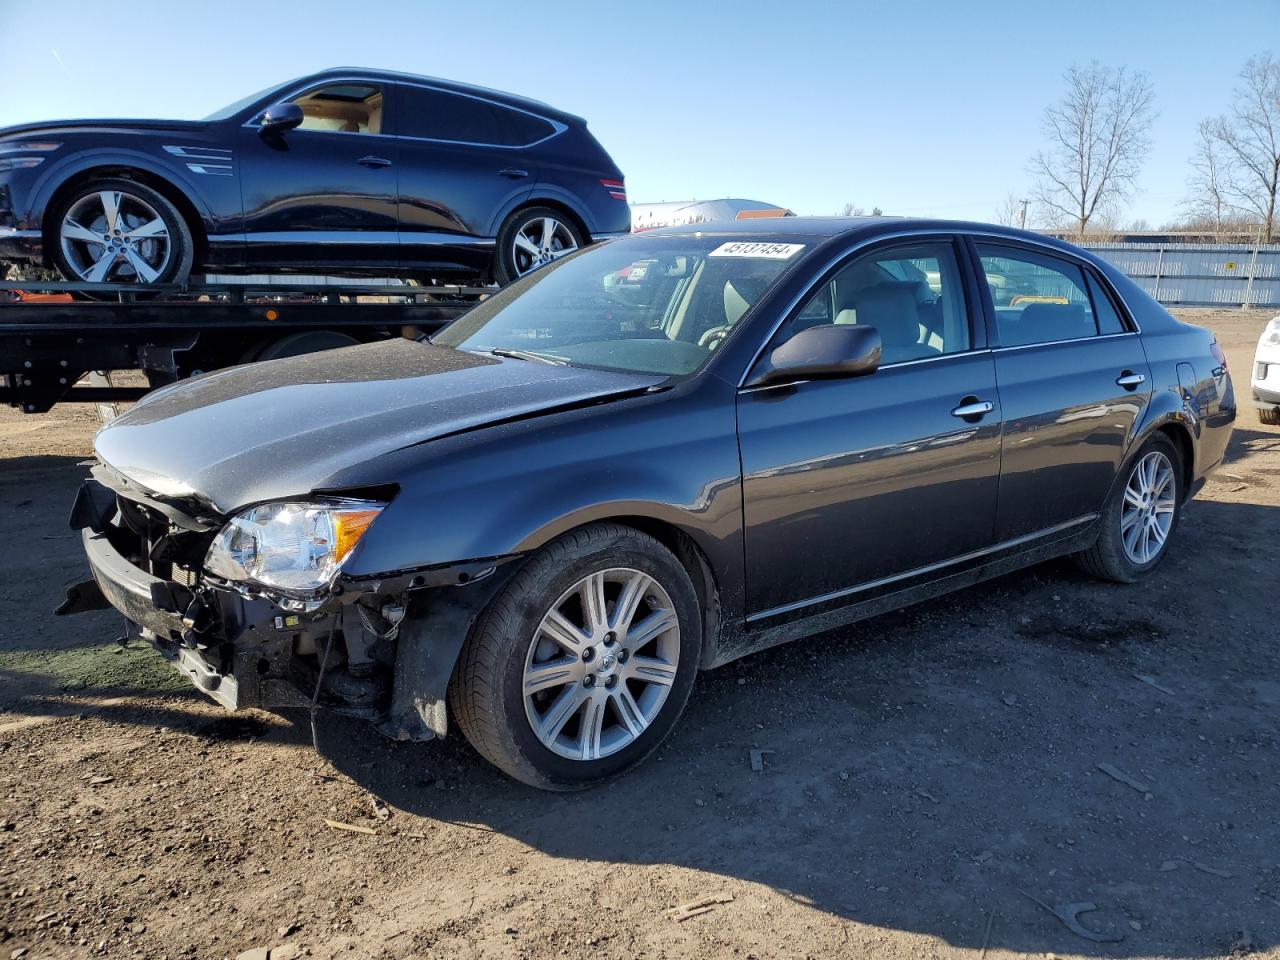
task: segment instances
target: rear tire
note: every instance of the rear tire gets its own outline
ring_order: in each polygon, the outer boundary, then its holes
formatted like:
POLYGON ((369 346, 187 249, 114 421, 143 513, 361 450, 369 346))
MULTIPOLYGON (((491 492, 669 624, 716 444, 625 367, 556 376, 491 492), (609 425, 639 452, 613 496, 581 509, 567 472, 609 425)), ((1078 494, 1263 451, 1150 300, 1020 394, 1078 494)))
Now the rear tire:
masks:
POLYGON ((498 233, 494 267, 495 279, 504 286, 545 265, 582 247, 585 240, 583 233, 567 214, 553 208, 538 206, 517 210, 506 219, 498 233))
POLYGON ((1164 433, 1157 433, 1148 440, 1125 468, 1098 520, 1101 529, 1094 546, 1074 556, 1080 567, 1093 578, 1131 584, 1150 573, 1166 556, 1180 517, 1184 493, 1181 457, 1175 444, 1164 433))
POLYGON ((674 555, 649 535, 617 524, 600 522, 569 533, 535 553, 487 607, 464 647, 450 685, 449 702, 460 729, 479 753, 513 778, 544 790, 583 789, 635 766, 658 747, 676 723, 692 688, 701 652, 701 621, 696 593, 687 572, 674 555))
POLYGON ((1276 407, 1270 408, 1259 408, 1257 411, 1259 420, 1262 424, 1274 426, 1280 425, 1280 408, 1276 407))

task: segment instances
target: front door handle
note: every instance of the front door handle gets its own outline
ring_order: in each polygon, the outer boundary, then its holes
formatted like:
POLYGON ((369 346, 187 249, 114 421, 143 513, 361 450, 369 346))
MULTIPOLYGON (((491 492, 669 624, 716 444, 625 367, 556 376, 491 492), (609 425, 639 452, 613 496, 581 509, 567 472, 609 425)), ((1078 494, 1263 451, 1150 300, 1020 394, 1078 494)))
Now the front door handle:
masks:
POLYGON ((356 162, 364 166, 373 168, 382 167, 387 167, 392 165, 392 160, 385 158, 371 155, 367 155, 359 158, 356 162))
POLYGON ((1133 390, 1145 382, 1146 378, 1144 374, 1134 372, 1126 369, 1115 381, 1116 384, 1128 390, 1133 390))
POLYGON ((510 179, 520 179, 528 177, 529 173, 527 170, 514 168, 508 168, 498 171, 500 176, 510 179))
POLYGON ((964 419, 977 418, 989 413, 994 409, 994 404, 988 401, 984 401, 974 397, 966 397, 963 403, 950 411, 953 416, 964 419))

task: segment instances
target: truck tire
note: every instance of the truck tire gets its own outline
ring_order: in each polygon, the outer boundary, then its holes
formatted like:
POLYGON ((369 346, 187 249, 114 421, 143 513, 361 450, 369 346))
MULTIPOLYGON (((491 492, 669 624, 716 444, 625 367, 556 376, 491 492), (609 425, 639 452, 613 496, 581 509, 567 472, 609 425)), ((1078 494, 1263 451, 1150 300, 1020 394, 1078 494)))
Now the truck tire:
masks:
MULTIPOLYGON (((356 345, 359 341, 346 334, 335 331, 317 330, 299 332, 287 335, 266 345, 250 359, 257 361, 263 361, 279 359, 356 345)), ((243 362, 250 362, 248 358, 243 362)))

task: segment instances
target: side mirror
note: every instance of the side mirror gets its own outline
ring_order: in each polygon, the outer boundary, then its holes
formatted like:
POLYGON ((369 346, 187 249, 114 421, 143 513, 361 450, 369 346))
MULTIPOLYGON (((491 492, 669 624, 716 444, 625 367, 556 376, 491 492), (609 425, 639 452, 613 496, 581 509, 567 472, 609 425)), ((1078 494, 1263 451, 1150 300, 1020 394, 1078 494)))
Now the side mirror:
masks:
POLYGON ((304 121, 304 113, 298 104, 291 102, 283 102, 271 106, 262 114, 259 124, 261 131, 279 133, 298 127, 304 121))
POLYGON ((878 331, 874 326, 850 324, 823 324, 802 330, 780 345, 760 361, 746 386, 762 386, 803 380, 851 378, 873 373, 880 364, 882 344, 878 331))

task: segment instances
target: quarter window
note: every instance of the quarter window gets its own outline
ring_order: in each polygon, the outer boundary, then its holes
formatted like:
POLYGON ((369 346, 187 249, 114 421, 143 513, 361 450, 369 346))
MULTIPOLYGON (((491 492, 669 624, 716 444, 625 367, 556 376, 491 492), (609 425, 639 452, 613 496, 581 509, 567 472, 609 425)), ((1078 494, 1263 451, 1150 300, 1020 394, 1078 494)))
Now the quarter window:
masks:
POLYGON ((328 132, 379 134, 382 126, 383 98, 381 87, 375 85, 352 83, 343 83, 323 87, 306 93, 293 101, 303 110, 304 118, 299 129, 328 132))
POLYGON ((903 362, 969 350, 971 343, 968 317, 953 244, 939 241, 883 248, 855 259, 815 292, 792 322, 792 332, 820 324, 868 324, 876 327, 882 340, 882 363, 903 362))
MULTIPOLYGON (((994 307, 1001 346, 1017 346, 1077 339, 1099 335, 1099 325, 1087 287, 1084 271, 1077 265, 1058 258, 1020 249, 978 243, 978 251, 994 307)), ((1104 296, 1100 301, 1110 305, 1104 296)))
POLYGON ((400 135, 450 142, 504 146, 521 146, 531 144, 548 136, 555 130, 549 122, 541 118, 479 99, 421 87, 405 86, 403 99, 404 107, 400 122, 400 135))
POLYGON ((1112 300, 1092 273, 1086 273, 1100 334, 1116 334, 1126 332, 1126 328, 1116 309, 1112 300))

